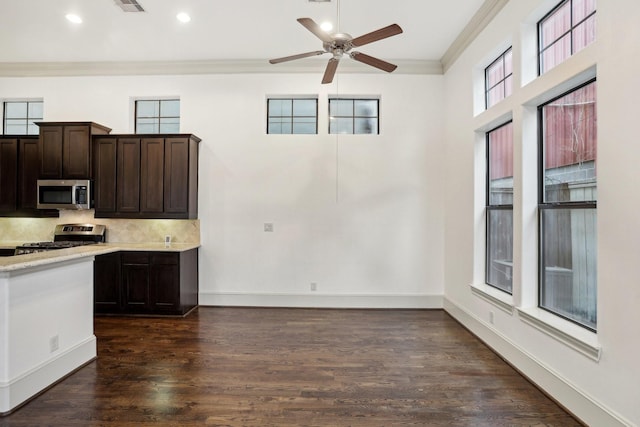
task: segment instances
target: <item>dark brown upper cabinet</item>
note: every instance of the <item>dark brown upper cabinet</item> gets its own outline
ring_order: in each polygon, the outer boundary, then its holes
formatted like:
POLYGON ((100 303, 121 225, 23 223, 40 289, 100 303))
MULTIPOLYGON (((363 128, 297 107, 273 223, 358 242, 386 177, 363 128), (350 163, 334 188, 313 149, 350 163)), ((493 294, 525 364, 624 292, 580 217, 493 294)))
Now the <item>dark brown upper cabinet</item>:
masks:
POLYGON ((141 134, 139 135, 109 135, 94 137, 93 142, 95 185, 94 189, 96 217, 179 219, 197 219, 198 171, 198 147, 200 139, 192 134, 141 134))
POLYGON ((112 130, 108 127, 92 122, 36 122, 40 129, 40 152, 39 179, 88 179, 93 178, 92 163, 92 136, 107 134, 112 130))
POLYGON ((26 135, 0 135, 0 216, 21 216, 28 217, 57 216, 59 212, 50 210, 38 210, 36 205, 37 199, 37 186, 39 159, 39 137, 26 135))

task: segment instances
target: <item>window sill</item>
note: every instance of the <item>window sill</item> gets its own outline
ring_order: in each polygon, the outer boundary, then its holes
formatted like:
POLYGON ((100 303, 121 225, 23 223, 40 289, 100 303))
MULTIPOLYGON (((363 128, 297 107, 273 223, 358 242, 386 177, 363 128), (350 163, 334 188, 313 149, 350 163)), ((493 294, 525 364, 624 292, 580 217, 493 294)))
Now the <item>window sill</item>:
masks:
POLYGON ((470 286, 472 293, 490 303, 510 315, 513 315, 514 304, 512 295, 510 295, 486 284, 471 284, 470 286))
POLYGON ((597 338, 597 334, 585 329, 580 326, 538 308, 518 308, 518 313, 521 320, 591 359, 599 362, 601 353, 601 347, 597 338))

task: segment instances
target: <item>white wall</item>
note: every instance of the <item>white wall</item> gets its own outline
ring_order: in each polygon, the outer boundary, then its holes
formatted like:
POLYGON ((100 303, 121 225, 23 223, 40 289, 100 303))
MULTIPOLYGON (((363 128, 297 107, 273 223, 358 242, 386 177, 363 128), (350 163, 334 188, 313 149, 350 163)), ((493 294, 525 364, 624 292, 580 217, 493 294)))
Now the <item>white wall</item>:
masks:
POLYGON ((541 78, 532 78, 527 66, 535 63, 535 53, 531 54, 531 34, 535 38, 535 21, 558 3, 554 0, 512 0, 445 74, 447 159, 446 163, 445 308, 570 410, 590 425, 640 425, 640 366, 637 361, 640 344, 636 330, 640 320, 640 288, 636 285, 640 272, 640 233, 637 217, 640 206, 640 192, 630 190, 637 180, 640 145, 635 143, 638 118, 635 103, 640 97, 640 31, 637 24, 640 18, 640 3, 635 0, 598 1, 596 42, 541 78), (587 356, 554 331, 544 332, 524 321, 528 312, 548 323, 543 313, 536 312, 537 253, 536 238, 536 163, 535 108, 544 98, 567 89, 572 81, 582 81, 594 73, 598 80, 598 329, 596 335, 578 331, 571 325, 550 321, 556 329, 567 332, 589 347, 600 349, 600 358, 587 356), (482 289, 484 256, 483 199, 484 131, 509 117, 513 118, 515 133, 514 298, 501 298, 507 307, 487 301, 470 288, 471 283, 482 289), (514 94, 489 111, 479 112, 473 101, 475 70, 481 70, 511 42, 514 50, 514 94))
POLYGON ((203 141, 200 146, 199 215, 201 225, 200 302, 206 304, 293 305, 318 306, 441 307, 443 288, 443 111, 443 77, 394 74, 339 75, 332 85, 319 85, 320 74, 270 75, 251 74, 168 76, 22 78, 0 78, 0 98, 44 97, 44 120, 91 120, 113 128, 113 133, 131 133, 131 100, 133 96, 181 96, 181 131, 198 135, 203 141), (381 134, 377 136, 327 136, 327 94, 381 96, 381 134), (319 135, 266 135, 266 96, 290 94, 319 94, 319 135), (265 222, 274 223, 274 233, 263 232, 265 222), (310 292, 311 281, 317 284, 317 291, 310 292))

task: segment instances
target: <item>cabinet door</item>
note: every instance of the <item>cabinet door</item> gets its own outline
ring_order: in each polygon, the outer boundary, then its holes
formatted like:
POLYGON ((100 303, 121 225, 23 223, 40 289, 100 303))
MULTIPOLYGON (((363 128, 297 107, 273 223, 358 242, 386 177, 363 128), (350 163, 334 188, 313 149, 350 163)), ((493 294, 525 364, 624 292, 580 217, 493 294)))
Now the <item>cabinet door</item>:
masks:
POLYGON ((41 125, 40 130, 39 158, 40 160, 39 177, 43 179, 58 179, 62 177, 62 156, 63 134, 63 126, 55 125, 41 125))
POLYGON ((152 311, 157 312, 177 312, 180 307, 180 284, 179 257, 179 253, 151 253, 150 258, 150 306, 152 311))
POLYGON ((164 209, 164 192, 163 188, 164 182, 164 138, 143 138, 141 142, 141 178, 140 211, 143 213, 162 213, 164 209))
POLYGON ((87 125, 70 125, 63 127, 62 162, 62 178, 67 179, 85 179, 91 177, 90 146, 90 127, 87 125))
POLYGON ((124 310, 129 313, 137 313, 148 312, 150 307, 149 282, 149 273, 148 254, 140 252, 126 252, 122 254, 122 278, 123 306, 124 310))
POLYGON ((136 213, 140 211, 140 138, 119 138, 117 144, 117 211, 125 213, 136 213))
POLYGON ((99 137, 94 139, 93 143, 94 161, 94 205, 96 214, 105 213, 112 213, 116 212, 116 183, 117 143, 117 139, 113 138, 101 138, 99 137))
POLYGON ((189 208, 189 140, 186 138, 167 138, 165 142, 165 158, 164 181, 164 211, 168 213, 187 213, 189 208))
POLYGON ((11 212, 17 210, 17 196, 18 174, 18 139, 0 139, 0 211, 5 212, 11 212))
POLYGON ((119 313, 122 309, 121 284, 120 253, 113 253, 111 254, 99 255, 95 257, 94 268, 94 305, 96 313, 119 313))
POLYGON ((18 166, 19 179, 18 193, 19 207, 24 210, 37 210, 37 185, 39 157, 39 144, 37 139, 19 139, 19 168, 18 166))

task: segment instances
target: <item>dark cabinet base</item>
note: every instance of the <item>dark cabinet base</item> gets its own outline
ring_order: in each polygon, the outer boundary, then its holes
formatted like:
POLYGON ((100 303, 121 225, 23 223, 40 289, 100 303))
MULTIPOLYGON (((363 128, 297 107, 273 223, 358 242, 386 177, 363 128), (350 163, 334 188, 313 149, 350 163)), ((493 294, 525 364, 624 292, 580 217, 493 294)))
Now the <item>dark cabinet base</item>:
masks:
POLYGON ((95 260, 94 273, 94 303, 95 314, 144 315, 185 315, 198 305, 198 249, 182 252, 148 252, 144 251, 122 252, 97 256, 95 260))

